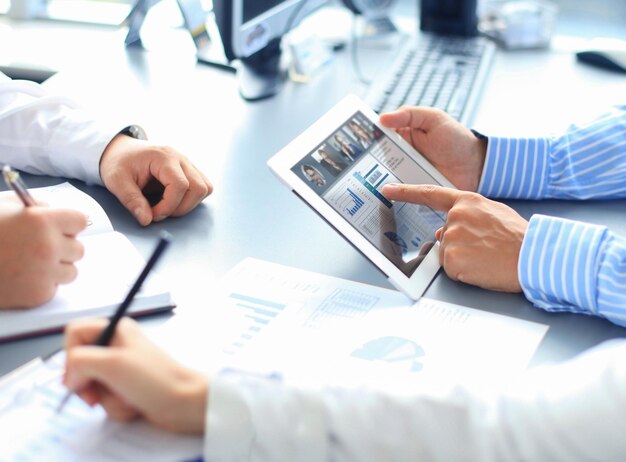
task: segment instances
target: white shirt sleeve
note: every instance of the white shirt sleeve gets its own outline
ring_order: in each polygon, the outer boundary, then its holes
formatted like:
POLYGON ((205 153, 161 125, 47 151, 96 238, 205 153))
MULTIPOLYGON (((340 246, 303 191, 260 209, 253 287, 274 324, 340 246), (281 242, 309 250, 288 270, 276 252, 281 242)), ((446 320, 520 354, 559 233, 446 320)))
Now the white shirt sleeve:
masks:
POLYGON ((500 390, 431 387, 415 382, 398 390, 355 388, 289 386, 276 381, 242 374, 219 375, 210 385, 205 452, 205 460, 213 462, 256 461, 394 461, 534 461, 617 461, 626 459, 626 439, 622 436, 626 423, 626 340, 615 340, 603 344, 568 362, 559 365, 535 368, 500 390))
POLYGON ((0 162, 31 173, 81 179, 89 183, 102 184, 99 173, 99 163, 101 156, 109 142, 126 125, 97 120, 68 98, 48 93, 44 86, 28 81, 13 81, 0 72, 0 162))

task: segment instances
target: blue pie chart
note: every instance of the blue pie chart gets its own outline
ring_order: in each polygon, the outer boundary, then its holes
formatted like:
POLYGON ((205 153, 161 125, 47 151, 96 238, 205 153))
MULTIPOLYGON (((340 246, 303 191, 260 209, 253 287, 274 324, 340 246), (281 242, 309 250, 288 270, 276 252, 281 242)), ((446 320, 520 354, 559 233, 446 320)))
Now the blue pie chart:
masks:
POLYGON ((368 341, 360 347, 352 352, 350 356, 371 361, 381 361, 391 363, 406 363, 407 369, 411 372, 418 372, 422 370, 423 366, 421 360, 425 355, 423 348, 416 343, 405 338, 393 336, 385 336, 368 341))

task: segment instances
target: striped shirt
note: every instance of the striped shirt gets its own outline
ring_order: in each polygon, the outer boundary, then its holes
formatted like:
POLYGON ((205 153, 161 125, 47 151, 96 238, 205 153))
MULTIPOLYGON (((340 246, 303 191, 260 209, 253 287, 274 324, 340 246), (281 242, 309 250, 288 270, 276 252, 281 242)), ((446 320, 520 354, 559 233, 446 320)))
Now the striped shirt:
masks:
MULTIPOLYGON (((626 198, 626 105, 618 107, 590 123, 570 126, 563 135, 551 138, 517 139, 490 137, 485 165, 478 192, 488 197, 519 199, 601 199, 626 198)), ((535 215, 530 219, 528 230, 522 245, 518 267, 520 283, 525 295, 534 305, 549 311, 567 311, 602 316, 619 325, 626 326, 626 238, 615 235, 605 227, 553 217, 535 215)))

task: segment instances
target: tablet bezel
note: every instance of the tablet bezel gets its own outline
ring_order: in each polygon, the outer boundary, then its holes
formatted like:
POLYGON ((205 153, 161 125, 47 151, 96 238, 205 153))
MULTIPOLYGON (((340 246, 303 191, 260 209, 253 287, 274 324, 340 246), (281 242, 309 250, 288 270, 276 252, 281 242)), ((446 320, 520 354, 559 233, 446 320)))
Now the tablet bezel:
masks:
POLYGON ((440 269, 439 260, 439 242, 435 244, 410 277, 405 274, 350 223, 343 217, 305 182, 292 171, 292 167, 319 146, 334 132, 341 128, 355 113, 360 112, 413 160, 440 185, 455 189, 457 188, 427 160, 394 131, 382 126, 379 121, 379 116, 363 101, 355 95, 348 95, 318 120, 267 161, 270 170, 298 196, 308 204, 324 219, 380 270, 384 273, 390 282, 412 299, 417 300, 422 296, 440 269))

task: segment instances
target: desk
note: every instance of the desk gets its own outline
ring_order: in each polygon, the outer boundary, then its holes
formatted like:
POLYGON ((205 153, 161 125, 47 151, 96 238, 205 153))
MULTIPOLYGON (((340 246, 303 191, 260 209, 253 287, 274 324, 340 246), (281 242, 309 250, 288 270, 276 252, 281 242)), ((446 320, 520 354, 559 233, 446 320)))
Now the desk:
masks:
MULTIPOLYGON (((81 57, 81 67, 63 53, 65 67, 46 83, 105 115, 121 111, 144 126, 153 140, 172 145, 190 157, 214 182, 216 191, 188 216, 172 219, 142 229, 108 191, 74 181, 75 185, 93 196, 107 211, 115 228, 127 235, 146 257, 160 230, 167 229, 176 240, 160 269, 171 282, 179 316, 219 307, 207 306, 211 285, 240 260, 248 256, 381 286, 392 287, 375 268, 274 178, 265 161, 348 93, 365 91, 352 70, 349 52, 342 52, 308 84, 289 83, 277 97, 257 103, 245 103, 238 95, 233 75, 195 63, 191 43, 184 39, 180 30, 172 30, 173 40, 179 40, 182 48, 174 50, 156 46, 148 51, 123 49, 121 30, 82 31, 76 24, 46 28, 40 24, 18 23, 0 22, 0 32, 23 38, 44 34, 55 48, 67 44, 69 50, 97 50, 81 57)), ((498 53, 482 103, 476 115, 474 127, 488 134, 543 134, 559 128, 574 117, 598 111, 615 102, 615 95, 626 97, 624 77, 577 64, 571 52, 571 40, 558 37, 552 50, 498 53)), ((427 292, 429 297, 551 325, 531 365, 562 361, 604 340, 626 336, 626 330, 599 319, 573 314, 550 314, 534 308, 522 295, 493 293, 451 281, 442 272, 427 292)), ((525 217, 537 212, 610 225, 615 232, 626 235, 626 199, 621 201, 574 203, 559 201, 509 203, 525 217)), ((0 345, 0 375, 36 356, 48 353, 61 346, 62 335, 52 335, 0 345)), ((383 58, 390 55, 390 47, 360 46, 364 73, 372 76, 383 58)), ((26 181, 33 186, 52 184, 60 179, 26 176, 26 181)), ((145 319, 145 323, 161 323, 167 315, 145 319)), ((35 40, 42 47, 47 42, 35 40)))

